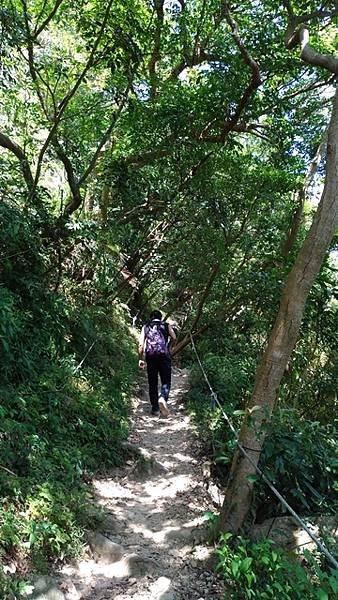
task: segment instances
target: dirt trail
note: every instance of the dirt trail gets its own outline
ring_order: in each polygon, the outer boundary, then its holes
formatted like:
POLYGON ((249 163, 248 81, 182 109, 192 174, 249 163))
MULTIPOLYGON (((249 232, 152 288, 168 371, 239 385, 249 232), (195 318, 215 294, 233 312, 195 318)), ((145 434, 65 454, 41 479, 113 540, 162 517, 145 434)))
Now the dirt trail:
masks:
POLYGON ((102 536, 94 534, 93 547, 94 557, 83 561, 74 568, 64 568, 63 577, 72 582, 73 596, 69 587, 67 598, 85 598, 89 600, 113 599, 118 600, 191 600, 220 599, 224 597, 223 583, 213 572, 210 559, 211 551, 202 541, 201 531, 205 528, 205 511, 212 510, 212 503, 203 481, 202 467, 197 459, 196 444, 189 419, 182 403, 182 398, 188 387, 188 377, 186 372, 174 369, 173 386, 169 403, 171 414, 167 419, 150 416, 150 407, 145 388, 145 380, 141 383, 140 395, 133 408, 132 427, 129 449, 141 448, 138 458, 128 461, 126 468, 116 471, 111 479, 94 481, 98 504, 104 507, 109 516, 102 536), (104 544, 100 556, 100 545, 104 544))

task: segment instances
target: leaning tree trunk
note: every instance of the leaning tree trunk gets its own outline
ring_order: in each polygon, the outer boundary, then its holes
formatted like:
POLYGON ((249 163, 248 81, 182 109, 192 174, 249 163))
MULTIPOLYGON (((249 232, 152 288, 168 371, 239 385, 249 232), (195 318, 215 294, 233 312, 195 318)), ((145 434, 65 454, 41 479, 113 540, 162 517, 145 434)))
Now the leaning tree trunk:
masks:
MULTIPOLYGON (((284 286, 279 311, 257 374, 253 394, 249 403, 246 416, 240 434, 240 442, 247 450, 255 466, 258 462, 265 436, 264 426, 271 416, 280 382, 295 344, 297 340, 307 298, 311 287, 325 257, 328 248, 338 225, 338 91, 336 90, 328 133, 326 172, 324 190, 311 227, 284 286)), ((250 476, 255 473, 255 467, 237 450, 233 459, 227 490, 220 518, 219 530, 237 532, 242 525, 250 506, 253 484, 250 476)))

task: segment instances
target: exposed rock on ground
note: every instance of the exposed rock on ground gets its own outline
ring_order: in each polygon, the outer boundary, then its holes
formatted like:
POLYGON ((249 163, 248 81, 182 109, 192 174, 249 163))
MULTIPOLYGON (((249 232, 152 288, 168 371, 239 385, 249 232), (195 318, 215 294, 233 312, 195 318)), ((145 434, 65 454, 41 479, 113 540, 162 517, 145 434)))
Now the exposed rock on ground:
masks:
MULTIPOLYGON (((316 545, 307 532, 296 524, 292 517, 287 516, 268 519, 261 524, 254 526, 251 536, 253 540, 257 541, 268 538, 274 542, 278 546, 301 552, 305 549, 312 550, 316 549, 316 545)), ((322 540, 322 535, 331 537, 338 541, 338 517, 328 516, 308 517, 304 519, 308 525, 311 532, 322 540)))
MULTIPOLYGON (((100 531, 89 533, 88 556, 76 565, 65 566, 59 574, 60 599, 71 600, 208 600, 224 599, 224 582, 212 571, 213 551, 206 542, 208 527, 204 513, 213 509, 213 502, 204 485, 203 468, 197 459, 196 442, 190 421, 184 410, 182 398, 188 387, 188 373, 175 369, 173 387, 169 404, 171 413, 167 419, 150 416, 150 405, 145 392, 145 380, 133 410, 131 436, 125 447, 128 459, 125 467, 116 470, 109 479, 99 479, 94 482, 97 504, 105 509, 107 516, 100 531)), ((45 600, 44 596, 36 595, 37 600, 45 600)))

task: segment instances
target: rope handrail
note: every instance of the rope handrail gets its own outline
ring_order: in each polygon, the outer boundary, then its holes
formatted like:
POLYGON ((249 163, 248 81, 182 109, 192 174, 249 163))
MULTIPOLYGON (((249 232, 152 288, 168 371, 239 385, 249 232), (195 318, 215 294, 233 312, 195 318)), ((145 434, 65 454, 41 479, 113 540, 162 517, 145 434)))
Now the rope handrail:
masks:
POLYGON ((219 408, 230 429, 236 438, 236 445, 240 451, 254 468, 266 484, 290 514, 296 523, 304 529, 312 540, 333 566, 338 570, 338 563, 336 560, 319 539, 313 533, 305 522, 294 510, 258 466, 254 463, 244 447, 238 440, 238 435, 231 421, 219 401, 217 395, 213 390, 197 351, 192 335, 190 335, 192 346, 201 370, 210 391, 212 400, 219 408))

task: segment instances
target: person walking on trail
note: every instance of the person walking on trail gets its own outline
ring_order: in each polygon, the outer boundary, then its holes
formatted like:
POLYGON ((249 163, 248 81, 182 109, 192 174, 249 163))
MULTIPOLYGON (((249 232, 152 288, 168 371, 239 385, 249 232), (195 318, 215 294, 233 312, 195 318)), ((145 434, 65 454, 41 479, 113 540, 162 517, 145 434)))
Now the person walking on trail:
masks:
POLYGON ((169 410, 167 405, 171 384, 171 358, 169 345, 171 340, 174 342, 176 338, 175 332, 170 325, 162 320, 162 315, 160 311, 156 310, 150 314, 149 321, 143 326, 140 337, 139 344, 139 368, 147 368, 149 391, 149 396, 151 404, 151 411, 152 415, 159 416, 160 412, 164 416, 168 416, 169 410), (160 397, 158 394, 158 375, 160 376, 161 384, 160 397))

